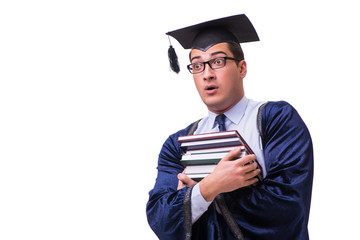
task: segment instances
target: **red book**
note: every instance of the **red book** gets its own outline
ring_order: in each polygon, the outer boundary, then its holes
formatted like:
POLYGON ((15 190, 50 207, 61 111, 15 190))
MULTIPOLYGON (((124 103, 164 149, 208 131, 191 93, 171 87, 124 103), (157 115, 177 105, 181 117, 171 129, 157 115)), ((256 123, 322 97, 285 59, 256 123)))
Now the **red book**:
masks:
POLYGON ((218 148, 222 147, 239 146, 243 145, 246 149, 249 154, 253 154, 253 152, 246 142, 239 133, 235 130, 230 130, 232 131, 227 131, 207 133, 200 134, 194 135, 180 136, 177 141, 181 144, 181 148, 185 151, 200 149, 218 148))

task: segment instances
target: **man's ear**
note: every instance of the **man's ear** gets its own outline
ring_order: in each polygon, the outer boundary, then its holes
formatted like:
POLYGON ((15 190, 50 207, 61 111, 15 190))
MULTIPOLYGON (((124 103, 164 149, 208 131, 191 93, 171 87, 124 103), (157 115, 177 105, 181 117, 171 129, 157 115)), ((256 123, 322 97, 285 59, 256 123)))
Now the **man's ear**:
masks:
POLYGON ((243 60, 239 62, 238 66, 240 73, 240 74, 243 79, 246 75, 247 73, 247 64, 245 60, 243 60))

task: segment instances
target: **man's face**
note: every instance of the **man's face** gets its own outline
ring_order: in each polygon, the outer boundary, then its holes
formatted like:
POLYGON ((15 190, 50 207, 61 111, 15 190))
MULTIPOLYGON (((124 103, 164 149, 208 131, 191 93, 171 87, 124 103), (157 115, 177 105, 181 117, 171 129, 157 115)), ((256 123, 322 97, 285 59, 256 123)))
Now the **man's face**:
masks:
MULTIPOLYGON (((246 75, 246 61, 241 61, 237 66, 237 62, 232 60, 227 59, 225 67, 217 69, 211 69, 207 63, 204 71, 193 75, 194 81, 201 98, 208 108, 211 111, 218 114, 222 113, 228 110, 244 97, 243 79, 246 75)), ((197 49, 193 49, 190 55, 191 63, 202 62, 207 61, 216 57, 233 57, 233 56, 228 47, 228 43, 219 43, 210 48, 205 52, 197 49)))

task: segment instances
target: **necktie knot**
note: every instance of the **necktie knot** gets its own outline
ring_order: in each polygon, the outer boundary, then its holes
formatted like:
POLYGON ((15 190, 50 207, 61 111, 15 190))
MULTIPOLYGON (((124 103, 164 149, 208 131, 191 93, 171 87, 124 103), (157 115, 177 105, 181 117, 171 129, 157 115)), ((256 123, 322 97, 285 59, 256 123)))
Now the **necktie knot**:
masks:
POLYGON ((227 117, 223 114, 218 115, 215 119, 215 121, 219 126, 219 131, 226 131, 225 122, 225 118, 227 117))

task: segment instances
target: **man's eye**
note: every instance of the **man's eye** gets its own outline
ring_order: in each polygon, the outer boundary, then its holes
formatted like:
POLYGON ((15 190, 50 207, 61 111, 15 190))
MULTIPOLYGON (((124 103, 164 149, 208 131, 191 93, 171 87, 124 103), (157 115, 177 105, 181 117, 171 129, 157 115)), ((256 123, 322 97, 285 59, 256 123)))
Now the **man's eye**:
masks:
POLYGON ((214 64, 217 65, 223 65, 224 63, 224 59, 222 58, 217 58, 219 59, 215 59, 214 64))
POLYGON ((193 64, 193 68, 196 70, 202 69, 202 64, 200 63, 196 63, 198 64, 193 64))

